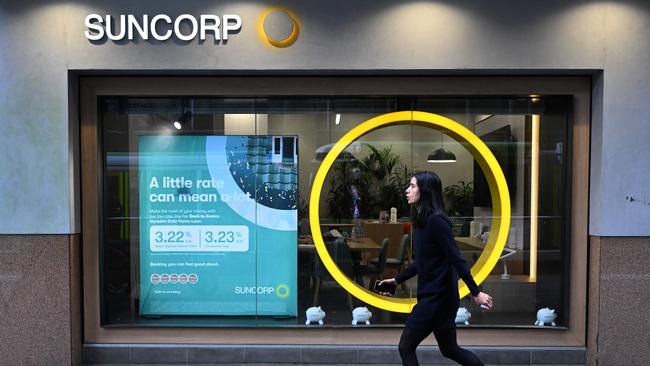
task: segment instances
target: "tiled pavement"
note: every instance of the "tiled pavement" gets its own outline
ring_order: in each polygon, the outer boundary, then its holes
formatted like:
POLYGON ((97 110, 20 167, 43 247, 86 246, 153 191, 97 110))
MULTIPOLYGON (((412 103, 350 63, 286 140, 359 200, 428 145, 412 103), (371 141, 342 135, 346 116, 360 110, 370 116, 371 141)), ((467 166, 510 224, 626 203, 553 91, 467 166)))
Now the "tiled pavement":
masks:
MULTIPOLYGON (((318 346, 312 345, 306 346, 230 345, 142 345, 86 344, 84 348, 83 360, 85 366, 113 365, 213 365, 226 366, 230 365, 251 366, 307 365, 311 366, 326 365, 392 365, 401 364, 396 346, 338 346, 326 345, 318 346)), ((585 365, 585 347, 466 347, 474 352, 488 365, 585 365)), ((455 364, 441 355, 435 346, 423 346, 418 349, 418 358, 422 365, 455 364)))

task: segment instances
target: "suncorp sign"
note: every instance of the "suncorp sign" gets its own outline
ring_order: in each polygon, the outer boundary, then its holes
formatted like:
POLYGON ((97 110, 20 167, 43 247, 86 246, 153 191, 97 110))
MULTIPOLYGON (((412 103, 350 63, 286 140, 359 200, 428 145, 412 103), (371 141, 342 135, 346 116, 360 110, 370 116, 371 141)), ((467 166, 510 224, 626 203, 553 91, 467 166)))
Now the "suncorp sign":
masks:
POLYGON ((174 37, 183 41, 190 41, 199 36, 200 40, 205 41, 209 32, 213 35, 215 40, 228 40, 229 34, 236 33, 241 29, 242 23, 241 16, 234 14, 225 14, 221 16, 210 14, 201 14, 198 18, 189 14, 183 14, 173 19, 165 14, 158 14, 151 17, 147 14, 137 17, 131 14, 123 14, 116 17, 110 15, 88 14, 85 19, 85 25, 87 29, 84 33, 86 38, 91 41, 98 41, 106 37, 111 40, 118 41, 126 39, 133 40, 136 34, 143 40, 148 40, 152 37, 157 40, 164 41, 174 37))

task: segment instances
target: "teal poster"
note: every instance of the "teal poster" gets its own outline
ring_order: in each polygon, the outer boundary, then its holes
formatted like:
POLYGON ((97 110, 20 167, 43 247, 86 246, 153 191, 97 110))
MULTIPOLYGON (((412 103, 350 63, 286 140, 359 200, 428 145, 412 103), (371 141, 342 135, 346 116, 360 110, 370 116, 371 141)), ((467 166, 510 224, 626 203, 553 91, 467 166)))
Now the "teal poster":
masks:
POLYGON ((145 315, 250 315, 297 316, 297 233, 298 157, 296 136, 141 136, 139 140, 140 263, 140 314, 145 315))

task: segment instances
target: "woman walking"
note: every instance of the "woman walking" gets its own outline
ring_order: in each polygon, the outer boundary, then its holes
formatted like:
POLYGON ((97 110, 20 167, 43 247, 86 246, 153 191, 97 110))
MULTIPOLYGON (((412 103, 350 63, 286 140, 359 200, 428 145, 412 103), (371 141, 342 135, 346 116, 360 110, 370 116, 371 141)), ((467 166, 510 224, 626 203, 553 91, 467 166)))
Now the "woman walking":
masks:
POLYGON ((406 191, 407 202, 414 207, 413 223, 414 227, 414 250, 416 254, 415 260, 404 270, 393 278, 383 280, 382 283, 399 284, 418 274, 417 298, 418 302, 411 313, 407 321, 399 343, 399 350, 403 365, 418 365, 415 349, 432 331, 444 356, 464 365, 484 365, 475 354, 458 346, 456 334, 455 316, 459 305, 458 276, 466 283, 476 304, 485 309, 490 309, 493 305, 491 296, 480 291, 471 274, 465 261, 461 256, 453 237, 451 221, 445 214, 441 181, 435 173, 426 171, 414 174, 406 191))

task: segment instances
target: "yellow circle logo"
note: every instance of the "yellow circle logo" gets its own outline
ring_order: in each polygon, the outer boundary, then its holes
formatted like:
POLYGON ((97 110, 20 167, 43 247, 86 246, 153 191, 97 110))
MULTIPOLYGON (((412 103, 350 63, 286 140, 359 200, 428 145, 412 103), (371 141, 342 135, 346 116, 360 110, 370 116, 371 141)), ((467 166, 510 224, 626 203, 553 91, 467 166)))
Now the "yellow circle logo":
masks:
POLYGON ((261 16, 258 26, 258 32, 263 39, 271 45, 278 48, 285 48, 290 46, 295 43, 298 37, 300 29, 299 23, 295 15, 289 9, 281 7, 273 7, 264 11, 261 16))
POLYGON ((281 298, 286 298, 290 295, 289 294, 290 291, 288 286, 284 284, 279 284, 281 285, 276 286, 276 295, 281 298))
MULTIPOLYGON (((327 173, 340 153, 351 143, 371 131, 391 125, 417 125, 435 129, 447 134, 457 140, 467 142, 467 148, 481 168, 489 185, 493 204, 493 217, 491 225, 492 231, 480 257, 471 269, 471 273, 478 284, 482 283, 495 266, 506 244, 511 215, 509 193, 504 175, 496 159, 487 146, 473 133, 461 124, 443 116, 426 112, 408 111, 401 111, 381 115, 370 119, 352 129, 336 142, 324 159, 315 176, 310 198, 310 226, 317 252, 323 263, 335 280, 352 295, 370 305, 390 311, 409 313, 417 301, 413 298, 396 298, 379 295, 360 286, 345 275, 337 266, 327 251, 320 229, 319 204, 321 192, 327 173)), ((459 292, 461 298, 469 294, 469 288, 459 279, 459 292)))

